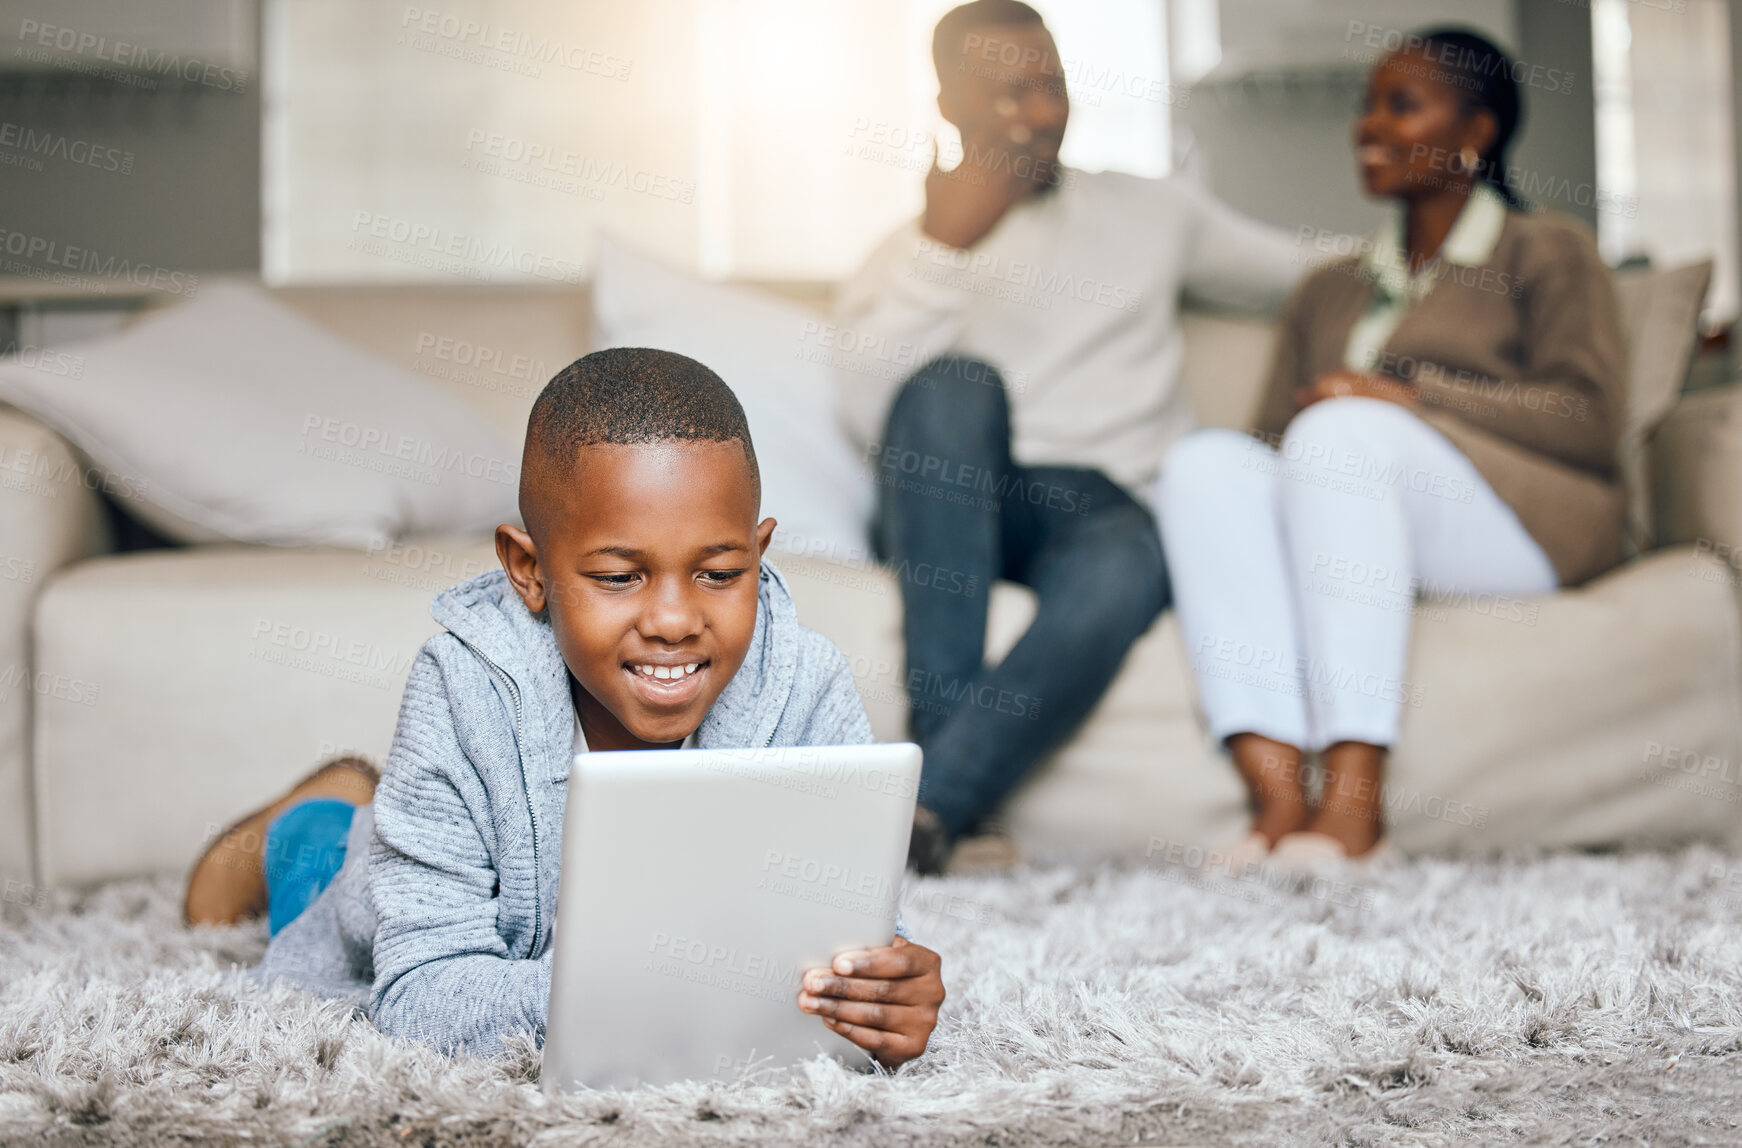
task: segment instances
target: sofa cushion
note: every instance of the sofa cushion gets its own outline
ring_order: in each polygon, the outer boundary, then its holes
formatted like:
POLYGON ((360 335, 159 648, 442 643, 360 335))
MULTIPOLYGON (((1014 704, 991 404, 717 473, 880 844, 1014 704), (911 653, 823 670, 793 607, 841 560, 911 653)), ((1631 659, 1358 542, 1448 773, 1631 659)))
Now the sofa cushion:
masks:
POLYGON ((353 347, 246 282, 207 284, 198 296, 150 315, 115 336, 68 348, 82 368, 77 378, 55 376, 15 360, 0 362, 0 395, 65 437, 101 473, 103 489, 164 534, 183 541, 369 547, 410 532, 487 531, 501 521, 516 521, 520 441, 481 422, 472 409, 416 376, 353 347))
POLYGON ((1675 406, 1685 383, 1697 343, 1697 321, 1712 273, 1710 260, 1664 270, 1627 270, 1616 275, 1615 283, 1629 351, 1628 405, 1618 449, 1628 496, 1627 536, 1638 551, 1648 551, 1655 543, 1652 513, 1652 479, 1648 445, 1653 434, 1675 406))
POLYGON ((1677 547, 1637 559, 1580 588, 1533 601, 1477 597, 1457 607, 1421 602, 1409 665, 1422 702, 1407 714, 1395 756, 1393 806, 1399 844, 1410 850, 1587 846, 1733 838, 1742 824, 1742 628, 1730 571, 1691 547, 1677 547), (1448 806, 1452 799, 1468 803, 1470 811, 1448 806), (1484 823, 1463 825, 1466 812, 1484 823))
POLYGON ((48 585, 39 604, 35 632, 40 668, 58 680, 86 684, 85 692, 37 697, 33 758, 41 873, 45 882, 84 883, 137 873, 185 871, 213 834, 272 797, 326 756, 351 750, 384 761, 413 656, 437 629, 427 605, 440 590, 497 564, 489 545, 435 540, 366 553, 336 549, 275 550, 257 547, 203 547, 98 559, 73 566, 48 585))
POLYGON ((1244 430, 1255 422, 1277 340, 1277 326, 1269 320, 1184 309, 1180 318, 1184 352, 1180 368, 1180 385, 1186 390, 1200 425, 1244 430))
MULTIPOLYGON (((1409 665, 1410 706, 1392 759, 1386 798, 1392 837, 1406 852, 1601 845, 1634 838, 1667 841, 1724 836, 1742 826, 1742 628, 1729 569, 1695 548, 1677 548, 1629 564, 1584 587, 1535 601, 1487 596, 1419 603, 1409 665)), ((1170 611, 1138 642, 1085 728, 1015 794, 1003 817, 1028 849, 1141 855, 1154 845, 1214 846, 1234 840, 1244 826, 1244 795, 1229 763, 1208 744, 1178 627, 1170 611)), ((802 617, 846 649, 879 738, 901 736, 904 720, 897 589, 886 572, 784 562, 802 617)), ((989 650, 995 657, 1021 633, 1033 608, 1031 594, 1003 582, 993 592, 989 650)))
POLYGON ((1690 393, 1662 424, 1653 442, 1658 535, 1659 544, 1688 543, 1710 552, 1742 571, 1742 385, 1727 385, 1690 393))

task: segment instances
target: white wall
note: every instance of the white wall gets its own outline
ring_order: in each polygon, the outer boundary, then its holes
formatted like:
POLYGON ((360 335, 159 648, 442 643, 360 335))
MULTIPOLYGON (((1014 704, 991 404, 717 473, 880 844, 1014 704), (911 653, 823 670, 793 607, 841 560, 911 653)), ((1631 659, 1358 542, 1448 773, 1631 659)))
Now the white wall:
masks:
MULTIPOLYGON (((259 100, 254 0, 0 0, 0 66, 7 72, 0 94, 0 208, 0 228, 90 252, 98 260, 190 272, 255 269, 260 265, 259 100)), ((39 259, 20 259, 47 270, 39 259)))
POLYGON ((151 64, 164 54, 234 68, 253 69, 255 53, 255 0, 0 0, 0 43, 7 44, 6 67, 14 69, 98 60, 113 64, 151 64), (10 49, 29 48, 27 55, 10 49))
MULTIPOLYGON (((1442 24, 1468 25, 1497 41, 1523 63, 1555 71, 1556 87, 1526 88, 1526 124, 1513 149, 1513 163, 1528 170, 1540 186, 1573 189, 1596 182, 1587 9, 1576 3, 1546 0, 1220 0, 1224 61, 1194 92, 1188 106, 1176 113, 1176 153, 1185 148, 1209 185, 1228 202, 1257 217, 1287 226, 1309 225, 1353 233, 1369 233, 1383 217, 1384 206, 1365 200, 1357 181, 1351 147, 1351 126, 1370 66, 1404 33, 1442 24)), ((1592 220, 1592 215, 1571 196, 1543 204, 1592 220)))

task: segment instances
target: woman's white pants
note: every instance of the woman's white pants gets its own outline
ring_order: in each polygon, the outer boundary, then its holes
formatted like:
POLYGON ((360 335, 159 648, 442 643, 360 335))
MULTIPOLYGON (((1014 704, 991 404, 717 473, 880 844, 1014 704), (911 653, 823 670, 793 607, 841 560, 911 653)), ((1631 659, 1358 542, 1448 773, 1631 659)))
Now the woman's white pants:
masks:
POLYGON ((1522 616, 1523 604, 1505 599, 1548 594, 1558 583, 1547 556, 1468 460, 1449 440, 1402 406, 1371 398, 1351 397, 1316 402, 1292 420, 1278 447, 1235 431, 1208 429, 1189 434, 1172 449, 1154 493, 1178 614, 1211 733, 1218 741, 1248 731, 1313 752, 1346 739, 1389 747, 1397 738, 1403 706, 1421 703, 1419 687, 1405 680, 1408 643, 1418 595, 1489 598, 1484 607, 1522 616))

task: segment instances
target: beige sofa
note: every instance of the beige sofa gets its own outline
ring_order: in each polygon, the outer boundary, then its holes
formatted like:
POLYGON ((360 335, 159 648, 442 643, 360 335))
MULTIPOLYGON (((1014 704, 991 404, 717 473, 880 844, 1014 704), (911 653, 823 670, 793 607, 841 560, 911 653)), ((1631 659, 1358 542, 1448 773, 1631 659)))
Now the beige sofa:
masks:
MULTIPOLYGON (((386 754, 410 657, 435 628, 425 608, 438 589, 495 565, 487 539, 418 539, 379 553, 216 546, 107 556, 102 514, 65 443, 16 411, 0 416, 0 814, 0 876, 57 884, 184 869, 214 831, 339 749, 386 754)), ((1732 836, 1742 820, 1742 623, 1729 547, 1742 544, 1742 389, 1723 389, 1685 398, 1649 446, 1661 548, 1576 591, 1496 612, 1491 602, 1423 605, 1409 671, 1420 701, 1408 711, 1388 794, 1395 842, 1411 852, 1732 836)), ((1242 827, 1242 795, 1231 770, 1206 742, 1177 628, 1168 614, 1140 642, 1089 724, 1012 800, 1005 820, 1023 850, 1143 854, 1231 840, 1242 827)), ((474 289, 360 288, 283 290, 281 297, 334 330, 428 376, 517 434, 540 380, 482 376, 437 350, 442 339, 513 350, 554 370, 588 348, 585 294, 474 289)), ((898 592, 882 572, 784 557, 804 619, 848 651, 879 737, 904 733, 898 592)), ((1272 336, 1264 323, 1188 315, 1186 381, 1206 423, 1237 425, 1253 402, 1272 336)), ((1032 608, 1024 590, 1000 585, 993 598, 993 653, 1008 647, 1032 608)))

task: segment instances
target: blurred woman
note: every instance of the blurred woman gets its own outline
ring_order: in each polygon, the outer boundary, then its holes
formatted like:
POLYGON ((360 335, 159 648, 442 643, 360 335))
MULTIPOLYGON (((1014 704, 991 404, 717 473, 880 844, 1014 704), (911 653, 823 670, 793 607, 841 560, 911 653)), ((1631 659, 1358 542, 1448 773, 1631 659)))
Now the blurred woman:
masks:
POLYGON ((1617 462, 1625 357, 1612 281, 1586 229, 1556 214, 1528 211, 1510 189, 1506 153, 1522 116, 1513 62, 1487 40, 1462 30, 1440 30, 1413 37, 1375 67, 1354 131, 1358 171, 1369 195, 1394 201, 1395 215, 1357 256, 1321 268, 1303 283, 1287 307, 1255 435, 1203 429, 1180 440, 1154 492, 1179 614, 1210 730, 1229 750, 1254 805, 1253 833, 1234 850, 1242 860, 1270 852, 1279 864, 1369 854, 1383 837, 1383 767, 1405 706, 1423 700, 1405 669, 1417 593, 1533 596, 1597 576, 1622 558, 1623 497, 1617 462), (1301 781, 1303 757, 1318 752, 1324 784, 1314 802, 1301 781))

